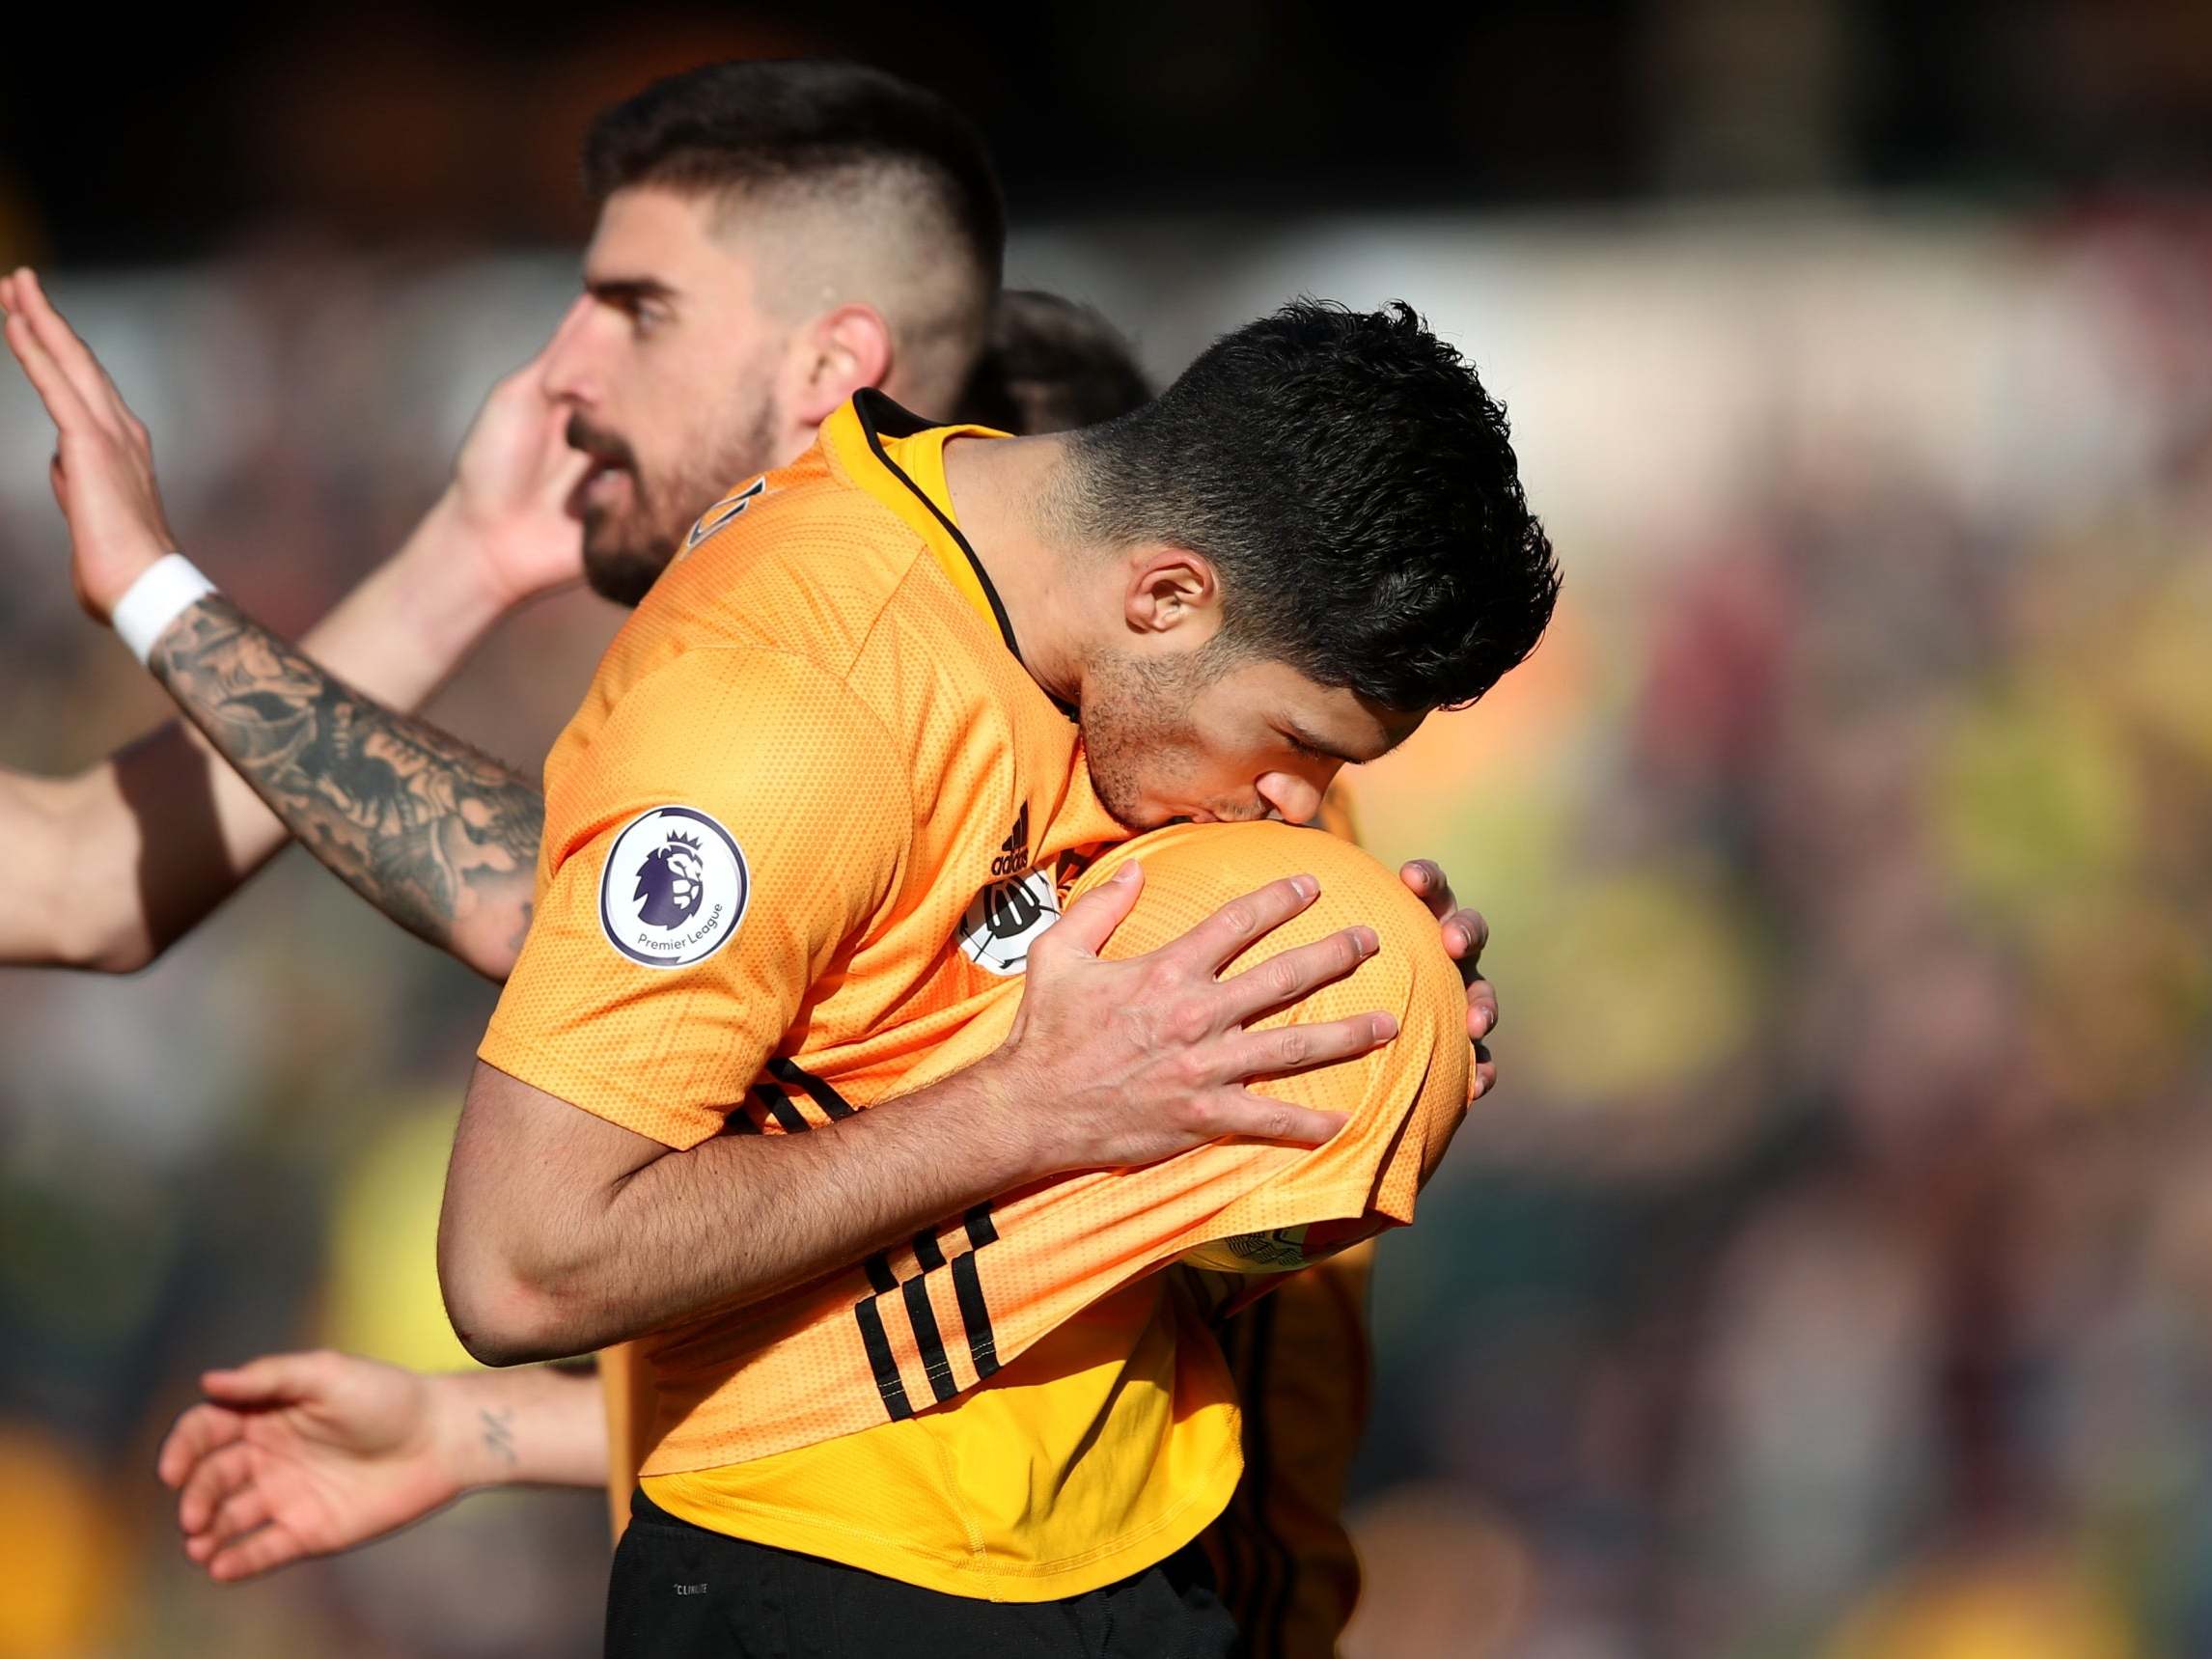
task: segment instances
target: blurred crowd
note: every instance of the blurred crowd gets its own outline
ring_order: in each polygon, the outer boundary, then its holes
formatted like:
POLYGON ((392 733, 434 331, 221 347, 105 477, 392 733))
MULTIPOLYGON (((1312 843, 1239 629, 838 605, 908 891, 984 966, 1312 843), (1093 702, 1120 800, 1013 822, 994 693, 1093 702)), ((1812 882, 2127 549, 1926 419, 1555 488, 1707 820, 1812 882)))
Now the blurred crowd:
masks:
MULTIPOLYGON (((1402 291, 1470 351, 1507 401, 1568 580, 1561 617, 1537 657, 1474 712, 1442 716, 1353 790, 1378 853, 1437 856, 1493 924, 1503 1088, 1473 1114, 1415 1229, 1383 1242, 1375 1300, 1378 1373, 1355 1506, 1369 1592, 1346 1645, 1354 1659, 2099 1658, 2212 1652, 2212 227, 2171 209, 2006 223, 1926 210, 1878 223, 1839 206, 1706 220, 1068 224, 1016 240, 1011 277, 1100 303, 1168 373, 1206 335, 1300 288, 1361 303, 1402 291)), ((420 1366, 464 1365, 438 1310, 430 1247, 447 1139, 492 990, 370 913, 294 852, 154 969, 130 981, 0 974, 0 1654, 549 1655, 595 1651, 605 1536, 593 1494, 483 1497, 357 1556, 216 1590, 183 1562, 151 1453, 204 1366, 321 1341, 420 1366)), ((267 244, 195 266, 52 282, 152 427, 180 536, 198 563, 272 624, 298 629, 398 541, 434 494, 478 398, 550 327, 573 281, 562 258, 369 260, 267 244)), ((73 615, 36 406, 0 387, 0 762, 72 770, 162 716, 165 706, 112 639, 73 615)), ((431 711, 496 753, 534 763, 573 706, 619 616, 577 595, 542 603, 508 627, 431 711)))

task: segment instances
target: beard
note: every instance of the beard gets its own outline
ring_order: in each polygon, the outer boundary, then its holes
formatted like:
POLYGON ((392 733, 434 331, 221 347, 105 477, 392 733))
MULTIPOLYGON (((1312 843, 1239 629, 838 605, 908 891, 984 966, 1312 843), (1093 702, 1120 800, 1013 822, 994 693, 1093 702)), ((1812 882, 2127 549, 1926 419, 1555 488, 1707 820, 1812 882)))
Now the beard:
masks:
MULTIPOLYGON (((1122 826, 1140 832, 1178 820, 1178 815, 1156 803, 1187 796, 1198 769, 1198 743, 1188 716, 1199 692, 1215 677, 1208 663, 1186 658, 1168 662, 1113 653, 1093 660, 1086 670, 1080 721, 1087 765, 1098 803, 1122 826)), ((1211 811, 1210 816, 1225 821, 1257 816, 1246 808, 1232 806, 1211 811)))
POLYGON ((569 446, 601 463, 599 470, 622 471, 630 484, 628 503, 619 508, 588 502, 581 509, 584 572, 589 586, 601 596, 627 607, 636 607, 676 555, 691 526, 734 484, 770 467, 779 415, 772 399, 763 399, 748 420, 718 443, 695 444, 688 455, 649 476, 626 439, 572 414, 565 435, 569 446))

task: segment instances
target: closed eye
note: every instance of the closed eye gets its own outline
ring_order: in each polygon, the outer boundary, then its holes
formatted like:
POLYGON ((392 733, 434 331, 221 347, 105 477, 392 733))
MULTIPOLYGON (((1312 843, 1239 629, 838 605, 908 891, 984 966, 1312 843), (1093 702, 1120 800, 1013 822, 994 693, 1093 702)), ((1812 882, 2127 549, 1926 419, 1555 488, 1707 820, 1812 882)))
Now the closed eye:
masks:
POLYGON ((1289 748, 1302 758, 1325 764, 1360 764, 1357 759, 1331 750, 1299 730, 1288 726, 1278 726, 1278 732, 1289 748))

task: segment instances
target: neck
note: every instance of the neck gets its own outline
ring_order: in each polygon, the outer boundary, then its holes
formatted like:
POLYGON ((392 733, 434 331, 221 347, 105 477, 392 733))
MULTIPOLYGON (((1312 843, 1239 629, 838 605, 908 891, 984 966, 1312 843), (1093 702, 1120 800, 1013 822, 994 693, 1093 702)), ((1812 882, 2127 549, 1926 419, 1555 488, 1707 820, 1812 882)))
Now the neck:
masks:
POLYGON ((1029 673, 1047 693, 1072 704, 1079 700, 1083 657, 1075 594, 1063 578, 1064 547, 1052 534, 1046 508, 1067 463, 1064 442, 1054 437, 949 441, 944 452, 947 484, 957 523, 1004 605, 1029 673))

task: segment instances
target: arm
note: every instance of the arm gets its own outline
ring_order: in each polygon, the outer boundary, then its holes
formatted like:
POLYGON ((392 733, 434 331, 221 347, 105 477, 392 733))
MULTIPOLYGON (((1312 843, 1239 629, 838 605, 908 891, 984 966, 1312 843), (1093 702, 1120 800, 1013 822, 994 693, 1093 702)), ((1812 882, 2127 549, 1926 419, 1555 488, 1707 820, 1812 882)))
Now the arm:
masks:
POLYGON ((206 1400, 184 1411, 164 1440, 156 1464, 160 1479, 179 1493, 179 1521, 188 1556, 218 1581, 234 1581, 366 1542, 420 1519, 472 1489, 503 1484, 598 1485, 606 1479, 607 1453, 599 1379, 592 1371, 536 1368, 502 1372, 426 1375, 360 1357, 324 1351, 264 1356, 239 1368, 204 1373, 206 1400))
POLYGON ((528 925, 536 852, 543 819, 543 797, 525 777, 420 719, 395 714, 334 679, 302 652, 246 618, 228 600, 210 594, 188 608, 159 639, 149 666, 226 760, 322 864, 396 922, 498 981, 511 969, 528 925))
MULTIPOLYGON (((122 972, 143 966, 199 921, 296 833, 314 846, 354 852, 347 877, 364 896, 430 939, 498 978, 512 965, 511 940, 526 920, 518 900, 504 926, 441 916, 421 816, 376 814, 346 766, 358 758, 343 745, 306 746, 286 777, 248 782, 198 730, 172 723, 68 783, 54 809, 66 813, 66 839, 96 849, 103 870, 135 867, 136 879, 105 881, 73 914, 65 936, 39 928, 35 918, 0 920, 1 959, 60 961, 122 972)), ((566 503, 587 460, 564 444, 562 412, 544 397, 541 355, 495 388, 465 441, 454 482, 397 556, 370 577, 309 635, 301 663, 321 662, 323 717, 369 725, 386 717, 370 699, 409 709, 438 686, 502 614, 531 595, 573 580, 580 570, 580 534, 566 503)), ((0 280, 10 343, 58 424, 65 464, 54 482, 73 535, 72 577, 88 609, 102 620, 139 573, 172 544, 158 506, 146 436, 91 355, 25 273, 0 280)), ((206 672, 167 682, 195 721, 244 744, 266 740, 220 702, 222 678, 206 672)), ((443 890, 452 905, 474 913, 473 892, 456 881, 443 890)), ((464 801, 468 786, 456 780, 442 798, 464 801)))
POLYGON ((111 910, 124 908, 124 900, 109 890, 120 884, 107 876, 127 867, 129 839, 115 820, 93 810, 90 779, 41 779, 0 768, 0 844, 9 848, 10 879, 0 886, 0 962, 28 965, 91 963, 103 950, 111 910), (103 873, 88 883, 79 873, 89 870, 103 873))
POLYGON ((619 1126, 480 1063, 457 1133, 439 1230, 440 1279, 456 1331, 474 1357, 501 1365, 604 1346, 712 1309, 742 1305, 850 1263, 929 1223, 1033 1180, 1068 1170, 1147 1164, 1230 1134, 1315 1146, 1341 1127, 1340 1116, 1245 1093, 1244 1080, 1318 1066, 1371 1050, 1396 1030, 1387 1014, 1251 1032, 1245 1022, 1349 974, 1375 948, 1372 930, 1348 928, 1224 981, 1215 976, 1253 942, 1313 901, 1312 878, 1286 878, 1230 905, 1178 941, 1147 954, 1108 962, 1096 952, 1133 904, 1142 879, 1132 875, 1085 896, 1032 949, 1019 1010, 1007 1041, 990 1059, 917 1092, 799 1135, 717 1136, 681 1151, 619 1126))

